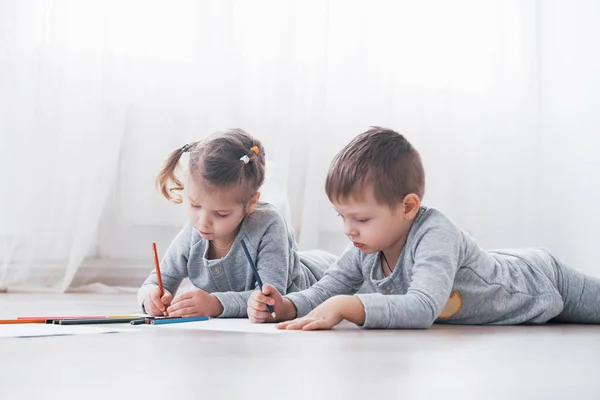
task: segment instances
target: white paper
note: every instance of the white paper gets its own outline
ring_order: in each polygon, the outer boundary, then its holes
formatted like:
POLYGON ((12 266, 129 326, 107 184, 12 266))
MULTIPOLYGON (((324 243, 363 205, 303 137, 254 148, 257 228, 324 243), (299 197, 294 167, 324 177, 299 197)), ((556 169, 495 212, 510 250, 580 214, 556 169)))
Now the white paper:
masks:
POLYGON ((276 328, 275 324, 271 323, 263 324, 252 323, 247 319, 230 319, 226 318, 222 319, 218 318, 211 319, 204 321, 189 322, 160 325, 146 325, 150 328, 167 329, 206 330, 211 331, 238 332, 251 333, 274 334, 297 332, 299 331, 294 331, 280 330, 276 328))
POLYGON ((54 336, 89 334, 112 333, 122 332, 123 330, 107 327, 69 326, 71 325, 38 324, 11 324, 7 325, 0 325, 0 338, 22 338, 31 337, 54 336))

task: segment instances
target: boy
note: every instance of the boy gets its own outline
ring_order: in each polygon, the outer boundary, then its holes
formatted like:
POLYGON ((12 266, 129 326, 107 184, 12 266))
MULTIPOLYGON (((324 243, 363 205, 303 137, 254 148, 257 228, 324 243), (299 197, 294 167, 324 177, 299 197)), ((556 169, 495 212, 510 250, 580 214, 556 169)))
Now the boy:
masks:
POLYGON ((424 171, 419 154, 403 136, 391 130, 380 128, 373 128, 357 136, 333 158, 326 182, 327 195, 344 222, 345 233, 353 243, 320 281, 308 289, 282 297, 272 285, 264 285, 262 293, 256 290, 248 301, 248 315, 252 322, 272 322, 265 304, 273 306, 282 329, 330 329, 344 319, 366 328, 429 328, 433 323, 468 324, 541 324, 550 320, 577 323, 600 323, 600 279, 590 277, 567 266, 544 249, 528 249, 497 251, 485 251, 469 236, 438 210, 421 205, 425 184, 424 171))

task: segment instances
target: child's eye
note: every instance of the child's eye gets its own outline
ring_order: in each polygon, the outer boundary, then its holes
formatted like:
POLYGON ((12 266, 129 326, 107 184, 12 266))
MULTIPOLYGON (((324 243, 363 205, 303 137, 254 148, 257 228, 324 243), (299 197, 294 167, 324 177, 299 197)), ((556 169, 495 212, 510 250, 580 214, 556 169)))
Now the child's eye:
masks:
POLYGON ((217 217, 222 218, 228 217, 230 215, 228 214, 221 214, 217 213, 217 215, 216 213, 217 217))
POLYGON ((371 219, 358 219, 357 217, 357 222, 364 223, 369 221, 371 219))

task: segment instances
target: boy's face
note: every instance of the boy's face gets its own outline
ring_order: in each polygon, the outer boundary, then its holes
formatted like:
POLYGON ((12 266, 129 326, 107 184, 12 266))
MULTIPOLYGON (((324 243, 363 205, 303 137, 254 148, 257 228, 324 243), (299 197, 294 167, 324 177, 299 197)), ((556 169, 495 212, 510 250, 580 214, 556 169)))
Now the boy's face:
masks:
POLYGON ((401 242, 403 246, 411 226, 412 219, 405 219, 405 208, 403 204, 399 204, 395 209, 377 202, 372 189, 367 189, 361 199, 350 198, 341 203, 333 202, 334 207, 343 220, 344 226, 344 232, 354 245, 364 253, 369 254, 381 251, 386 251, 396 247, 401 242))

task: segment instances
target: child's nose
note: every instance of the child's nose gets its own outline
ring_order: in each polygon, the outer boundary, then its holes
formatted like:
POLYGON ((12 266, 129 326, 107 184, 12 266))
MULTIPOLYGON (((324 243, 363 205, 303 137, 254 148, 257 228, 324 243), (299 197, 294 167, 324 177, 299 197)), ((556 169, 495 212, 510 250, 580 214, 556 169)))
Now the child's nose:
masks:
POLYGON ((211 224, 210 219, 200 214, 198 217, 198 223, 202 230, 206 230, 206 229, 210 228, 211 224))
POLYGON ((358 231, 352 226, 350 225, 346 225, 344 230, 347 237, 352 238, 357 236, 358 235, 358 231))

